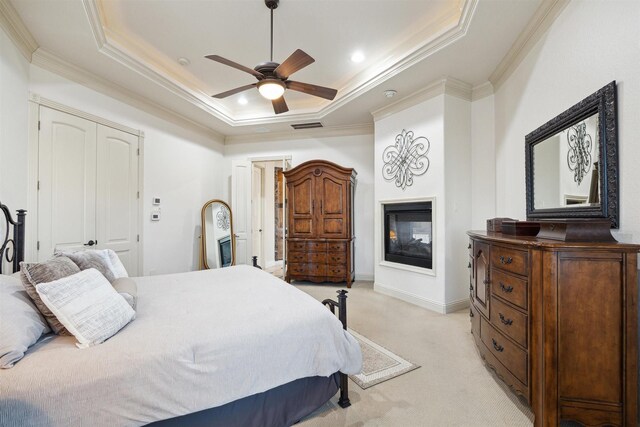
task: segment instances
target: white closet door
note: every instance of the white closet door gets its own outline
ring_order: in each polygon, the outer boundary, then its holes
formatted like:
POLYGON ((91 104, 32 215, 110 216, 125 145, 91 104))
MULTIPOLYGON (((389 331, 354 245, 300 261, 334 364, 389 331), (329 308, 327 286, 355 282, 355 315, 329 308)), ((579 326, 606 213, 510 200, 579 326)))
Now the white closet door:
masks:
POLYGON ((252 166, 252 185, 251 208, 252 256, 257 256, 258 264, 264 266, 266 265, 263 255, 263 225, 263 218, 264 188, 263 182, 264 176, 264 168, 254 164, 252 166))
POLYGON ((251 249, 249 246, 251 239, 251 162, 247 161, 234 161, 232 163, 232 210, 233 226, 235 241, 235 261, 236 265, 245 264, 251 265, 251 249))
POLYGON ((138 203, 137 199, 138 187, 138 137, 103 125, 98 125, 97 132, 97 230, 98 248, 112 249, 117 253, 130 276, 138 276, 138 245, 137 241, 138 217, 138 203))
POLYGON ((39 161, 38 228, 38 239, 39 243, 38 260, 43 261, 51 257, 55 249, 64 250, 75 250, 83 248, 85 244, 96 240, 96 127, 95 123, 78 117, 47 108, 42 106, 40 110, 39 161))

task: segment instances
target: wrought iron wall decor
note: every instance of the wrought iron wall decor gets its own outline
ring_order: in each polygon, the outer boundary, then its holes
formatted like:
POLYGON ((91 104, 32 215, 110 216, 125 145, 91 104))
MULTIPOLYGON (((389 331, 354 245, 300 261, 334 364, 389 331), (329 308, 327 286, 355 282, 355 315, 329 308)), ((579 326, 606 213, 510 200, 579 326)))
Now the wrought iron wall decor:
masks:
POLYGON ((592 158, 591 154, 592 146, 592 137, 586 131, 586 122, 581 122, 567 129, 567 138, 569 149, 567 155, 567 161, 569 169, 574 173, 574 181, 579 185, 590 170, 592 163, 592 158))
POLYGON ((413 184, 413 177, 423 175, 428 170, 430 163, 427 154, 430 148, 430 143, 428 139, 422 136, 414 139, 414 132, 404 130, 396 136, 394 144, 387 147, 384 151, 382 157, 384 163, 382 173, 385 180, 395 182, 396 187, 404 189, 413 184))
POLYGON ((217 227, 220 229, 224 230, 228 230, 230 227, 230 214, 228 209, 224 206, 220 206, 220 210, 219 211, 216 215, 217 221, 217 227))

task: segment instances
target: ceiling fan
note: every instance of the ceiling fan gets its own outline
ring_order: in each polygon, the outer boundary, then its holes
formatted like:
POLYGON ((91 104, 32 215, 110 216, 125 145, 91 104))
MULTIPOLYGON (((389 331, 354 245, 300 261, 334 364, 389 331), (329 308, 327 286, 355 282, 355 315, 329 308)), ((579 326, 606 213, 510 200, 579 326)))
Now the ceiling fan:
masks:
POLYGON ((316 85, 289 80, 289 76, 316 61, 303 51, 299 49, 292 54, 281 64, 273 62, 273 10, 278 7, 279 0, 264 0, 271 13, 271 61, 260 63, 252 69, 217 55, 208 55, 206 58, 251 74, 257 78, 258 82, 233 89, 212 96, 221 99, 252 88, 257 87, 261 95, 267 99, 271 100, 275 113, 280 114, 289 110, 283 96, 286 89, 292 90, 331 100, 335 98, 338 90, 316 85))

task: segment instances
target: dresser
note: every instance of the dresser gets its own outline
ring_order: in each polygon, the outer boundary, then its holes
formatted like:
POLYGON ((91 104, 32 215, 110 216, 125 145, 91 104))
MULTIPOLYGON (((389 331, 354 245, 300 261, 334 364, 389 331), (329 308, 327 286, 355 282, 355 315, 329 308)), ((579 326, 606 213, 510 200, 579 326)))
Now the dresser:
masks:
POLYGON ((470 306, 471 331, 481 357, 512 390, 529 404, 535 413, 535 426, 557 426, 561 420, 572 420, 587 425, 637 426, 637 254, 640 246, 615 242, 607 243, 565 242, 487 232, 469 232, 470 306))
POLYGON ((346 282, 349 288, 354 279, 354 255, 353 206, 356 178, 355 169, 346 168, 324 160, 311 160, 283 173, 287 184, 287 214, 286 281, 301 280, 315 282, 346 282))

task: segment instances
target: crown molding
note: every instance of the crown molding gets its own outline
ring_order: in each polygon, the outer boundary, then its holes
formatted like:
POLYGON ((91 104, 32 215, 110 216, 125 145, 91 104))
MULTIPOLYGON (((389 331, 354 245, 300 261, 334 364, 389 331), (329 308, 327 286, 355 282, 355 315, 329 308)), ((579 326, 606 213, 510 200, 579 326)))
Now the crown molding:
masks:
POLYGON ((548 30, 571 0, 544 0, 531 19, 523 31, 518 37, 502 60, 489 77, 489 81, 493 86, 496 92, 499 88, 516 69, 522 61, 536 44, 548 30))
POLYGON ((233 135, 225 137, 225 145, 239 143, 245 143, 260 142, 284 140, 321 138, 351 136, 356 135, 373 135, 374 131, 374 127, 372 123, 330 127, 299 130, 293 130, 281 132, 267 133, 257 133, 238 135, 233 135))
POLYGON ((110 81, 100 77, 62 59, 43 48, 39 48, 32 55, 32 64, 40 67, 89 88, 125 103, 162 119, 180 126, 193 129, 210 137, 220 142, 224 141, 224 135, 210 128, 200 124, 172 110, 150 100, 110 81))
POLYGON ((472 88, 471 100, 474 101, 490 96, 494 94, 494 90, 493 86, 490 81, 488 81, 483 83, 472 88))
POLYGON ((439 79, 428 84, 420 90, 386 106, 371 112, 375 122, 407 109, 428 100, 444 94, 454 96, 467 101, 471 101, 472 97, 472 88, 470 84, 454 78, 448 77, 439 79))
MULTIPOLYGON (((82 0, 99 51, 114 60, 149 79, 167 90, 207 112, 229 125, 234 127, 280 123, 289 123, 293 121, 318 121, 373 88, 465 36, 476 8, 478 0, 465 0, 462 10, 458 16, 456 25, 436 36, 403 58, 357 86, 344 88, 340 91, 337 99, 317 111, 302 113, 288 113, 277 117, 270 116, 251 118, 236 118, 220 104, 207 95, 178 82, 164 71, 139 58, 132 52, 126 49, 123 44, 116 41, 117 37, 110 33, 103 18, 99 4, 100 0, 82 0)), ((450 15, 447 19, 453 19, 450 15)))
POLYGON ((17 12, 8 0, 0 0, 0 25, 18 48, 24 57, 30 62, 31 62, 32 55, 39 47, 35 39, 27 28, 17 12))

